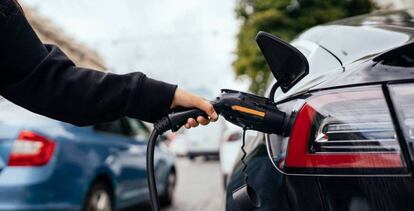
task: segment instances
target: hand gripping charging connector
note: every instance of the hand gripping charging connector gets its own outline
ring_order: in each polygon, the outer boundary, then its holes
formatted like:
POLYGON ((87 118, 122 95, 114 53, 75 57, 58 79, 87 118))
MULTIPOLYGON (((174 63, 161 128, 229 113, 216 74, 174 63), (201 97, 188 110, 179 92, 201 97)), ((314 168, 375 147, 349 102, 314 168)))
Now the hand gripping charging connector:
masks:
MULTIPOLYGON (((217 113, 224 117, 228 121, 246 130, 253 130, 267 133, 278 134, 282 134, 284 130, 285 118, 285 113, 277 109, 276 105, 270 100, 266 98, 251 94, 233 90, 223 89, 221 95, 211 102, 217 113)), ((158 196, 156 186, 154 171, 154 155, 155 143, 158 135, 170 129, 174 132, 178 130, 187 122, 188 118, 196 118, 199 116, 209 117, 201 110, 194 108, 185 109, 181 108, 175 110, 154 124, 154 129, 149 139, 147 151, 147 158, 148 180, 150 196, 153 211, 158 211, 159 207, 158 196)), ((233 196, 242 210, 249 210, 253 207, 260 205, 260 200, 253 188, 246 184, 233 192, 233 196)))

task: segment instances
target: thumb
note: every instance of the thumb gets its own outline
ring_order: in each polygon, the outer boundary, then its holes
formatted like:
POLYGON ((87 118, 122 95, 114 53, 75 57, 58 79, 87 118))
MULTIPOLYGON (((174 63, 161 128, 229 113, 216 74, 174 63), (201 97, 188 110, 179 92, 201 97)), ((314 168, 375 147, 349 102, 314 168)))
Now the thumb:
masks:
POLYGON ((195 102, 195 106, 200 109, 202 110, 214 121, 218 119, 218 115, 214 109, 213 105, 204 99, 200 97, 196 96, 197 100, 195 102))

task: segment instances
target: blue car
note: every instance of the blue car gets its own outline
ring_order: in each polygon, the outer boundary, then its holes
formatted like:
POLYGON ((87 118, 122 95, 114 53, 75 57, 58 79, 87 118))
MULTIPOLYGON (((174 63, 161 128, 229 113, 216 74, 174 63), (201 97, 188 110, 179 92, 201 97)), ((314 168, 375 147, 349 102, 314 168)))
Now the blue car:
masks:
MULTIPOLYGON (((145 157, 146 153, 146 144, 149 134, 149 130, 142 122, 135 119, 125 118, 110 122, 87 127, 79 127, 47 118, 30 112, 11 103, 4 99, 0 99, 0 210, 103 210, 117 210, 137 204, 147 202, 149 198, 147 185, 145 157)), ((156 149, 156 174, 161 201, 166 205, 171 204, 176 180, 176 172, 174 164, 174 157, 161 142, 156 149)))

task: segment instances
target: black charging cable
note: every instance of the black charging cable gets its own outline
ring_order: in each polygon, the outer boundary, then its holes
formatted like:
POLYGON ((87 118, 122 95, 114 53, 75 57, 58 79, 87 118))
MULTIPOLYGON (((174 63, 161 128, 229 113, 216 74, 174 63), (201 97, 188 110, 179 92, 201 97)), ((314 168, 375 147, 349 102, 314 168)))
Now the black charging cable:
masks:
POLYGON ((160 209, 159 201, 158 196, 158 192, 156 187, 156 183, 154 165, 154 153, 157 139, 160 133, 159 133, 157 129, 154 129, 151 134, 149 140, 147 147, 147 155, 146 159, 147 173, 147 177, 149 189, 149 193, 151 202, 152 210, 155 211, 159 211, 160 209))
POLYGON ((246 128, 243 128, 243 132, 242 141, 241 150, 243 154, 240 160, 241 160, 242 166, 243 164, 242 172, 244 176, 244 180, 246 185, 248 182, 248 174, 246 170, 247 169, 247 165, 245 161, 245 159, 247 155, 247 153, 244 148, 245 148, 246 142, 245 144, 246 132, 246 128))
POLYGON ((146 164, 147 168, 147 178, 149 190, 149 194, 152 208, 153 211, 159 211, 160 209, 157 186, 156 185, 156 181, 154 165, 154 156, 156 143, 159 135, 170 129, 170 125, 169 119, 166 117, 161 119, 161 120, 154 124, 154 128, 149 138, 149 140, 147 146, 146 164))

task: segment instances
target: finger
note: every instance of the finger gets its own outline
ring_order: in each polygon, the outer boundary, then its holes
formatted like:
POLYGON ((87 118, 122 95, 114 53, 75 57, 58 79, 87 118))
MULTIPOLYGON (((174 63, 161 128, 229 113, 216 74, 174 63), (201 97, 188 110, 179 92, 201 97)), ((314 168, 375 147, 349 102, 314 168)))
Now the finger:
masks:
POLYGON ((206 112, 209 117, 213 120, 216 120, 218 117, 218 115, 214 109, 214 107, 207 101, 201 98, 200 98, 196 101, 196 105, 195 106, 199 108, 205 112, 206 112))
POLYGON ((219 119, 218 118, 214 119, 212 118, 211 117, 210 122, 215 122, 219 119))
POLYGON ((187 122, 185 125, 186 130, 187 129, 191 128, 190 127, 190 126, 187 122))
POLYGON ((197 118, 197 122, 201 124, 202 125, 207 125, 209 122, 210 121, 202 116, 198 116, 197 118))
POLYGON ((192 127, 197 127, 199 125, 197 121, 195 119, 191 118, 189 118, 187 122, 187 124, 188 124, 192 127))

